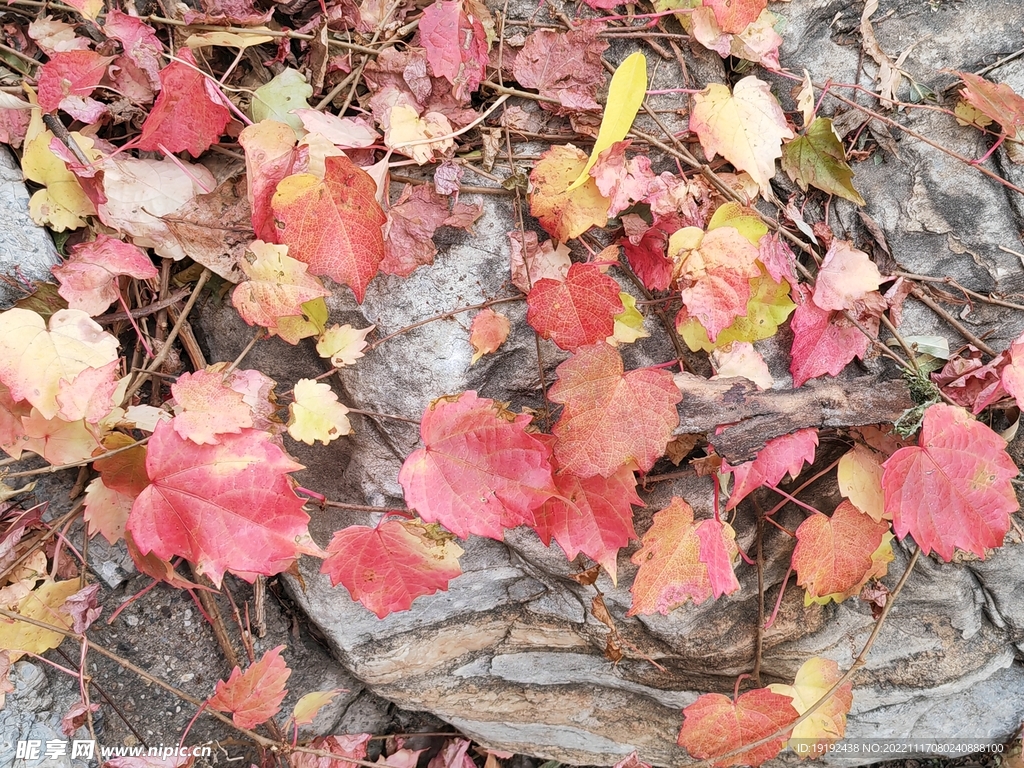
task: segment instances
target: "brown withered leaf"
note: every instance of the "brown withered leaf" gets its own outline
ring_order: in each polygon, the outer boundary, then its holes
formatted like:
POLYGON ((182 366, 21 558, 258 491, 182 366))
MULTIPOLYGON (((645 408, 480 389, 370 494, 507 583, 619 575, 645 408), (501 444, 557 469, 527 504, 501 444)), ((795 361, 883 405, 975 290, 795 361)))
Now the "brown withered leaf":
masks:
POLYGON ((176 211, 163 219, 188 256, 230 282, 239 283, 245 276, 237 266, 247 247, 255 237, 251 224, 251 215, 244 176, 238 176, 222 182, 212 193, 198 196, 176 211))

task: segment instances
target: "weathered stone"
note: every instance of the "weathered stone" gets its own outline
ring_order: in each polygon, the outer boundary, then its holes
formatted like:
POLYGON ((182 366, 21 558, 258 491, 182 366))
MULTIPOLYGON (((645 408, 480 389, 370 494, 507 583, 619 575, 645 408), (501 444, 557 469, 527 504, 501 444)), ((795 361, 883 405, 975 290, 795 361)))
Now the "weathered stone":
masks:
MULTIPOLYGON (((20 166, 7 147, 0 147, 0 218, 4 225, 0 228, 0 275, 14 280, 20 286, 26 281, 43 281, 52 280, 51 267, 59 263, 60 257, 47 231, 33 222, 29 215, 28 203, 29 197, 20 166)), ((0 307, 8 307, 25 293, 0 279, 0 307)))

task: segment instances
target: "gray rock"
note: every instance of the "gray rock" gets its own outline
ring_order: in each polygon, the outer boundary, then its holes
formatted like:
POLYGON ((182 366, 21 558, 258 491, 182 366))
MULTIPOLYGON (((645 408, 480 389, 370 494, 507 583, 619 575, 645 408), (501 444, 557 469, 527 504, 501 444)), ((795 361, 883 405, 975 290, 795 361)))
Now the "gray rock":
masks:
MULTIPOLYGON (((0 713, 0 768, 38 768, 54 766, 58 768, 86 768, 87 762, 81 758, 71 759, 71 742, 61 729, 61 722, 64 712, 73 702, 52 695, 46 673, 38 666, 26 661, 18 661, 12 667, 10 678, 15 690, 6 694, 5 704, 0 713), (38 757, 34 759, 17 758, 18 743, 38 740, 38 757), (58 751, 51 757, 47 756, 46 748, 47 742, 58 742, 65 747, 62 755, 58 751)), ((87 740, 91 738, 84 727, 77 730, 70 739, 87 740)))
MULTIPOLYGON (((35 224, 30 217, 28 209, 29 195, 18 163, 7 147, 0 147, 0 217, 5 225, 0 229, 0 275, 13 279, 17 285, 22 285, 27 281, 46 281, 52 279, 50 269, 61 261, 52 239, 45 229, 35 224)), ((8 308, 24 294, 0 279, 0 308, 8 308)))

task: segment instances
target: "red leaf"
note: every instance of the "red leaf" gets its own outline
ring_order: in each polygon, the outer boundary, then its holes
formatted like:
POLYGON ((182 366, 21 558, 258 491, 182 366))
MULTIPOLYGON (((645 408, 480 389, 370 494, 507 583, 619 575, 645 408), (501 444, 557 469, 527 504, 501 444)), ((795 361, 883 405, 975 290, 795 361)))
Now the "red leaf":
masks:
POLYGON ((953 402, 977 414, 990 404, 1006 396, 1004 385, 1008 360, 1006 354, 1000 354, 988 363, 984 365, 981 360, 982 353, 972 345, 968 345, 965 349, 947 361, 941 371, 932 372, 931 378, 953 402))
POLYGON ((471 365, 475 363, 481 356, 495 352, 505 341, 509 334, 511 326, 507 317, 489 308, 484 308, 473 319, 470 330, 470 342, 474 349, 471 365))
POLYGON ((457 99, 467 100, 483 79, 488 59, 488 47, 487 36, 480 19, 464 11, 462 0, 439 0, 425 9, 419 25, 421 40, 434 75, 446 78, 454 87, 454 94, 457 99))
POLYGON ((272 209, 278 221, 276 240, 289 246, 289 255, 308 264, 310 274, 327 276, 352 288, 358 302, 362 302, 367 285, 376 274, 384 255, 382 226, 387 219, 376 199, 376 184, 370 176, 345 156, 332 156, 325 159, 325 174, 322 180, 311 174, 306 173, 289 176, 279 183, 272 199, 272 209))
POLYGON ((245 153, 246 165, 247 191, 251 209, 252 225, 256 237, 270 243, 277 242, 277 230, 271 205, 272 197, 279 182, 292 173, 296 159, 295 145, 297 140, 293 129, 286 124, 270 120, 265 120, 242 129, 238 141, 245 153))
POLYGON ((876 522, 845 499, 830 517, 820 513, 812 514, 798 527, 796 533, 797 543, 792 556, 793 567, 797 574, 797 585, 804 587, 812 597, 818 598, 837 593, 846 593, 862 581, 873 567, 872 556, 878 548, 889 529, 887 521, 876 522))
MULTIPOLYGON (((335 754, 359 760, 365 759, 367 755, 367 743, 372 739, 372 734, 364 733, 363 734, 339 735, 315 738, 310 745, 315 749, 322 750, 335 754)), ((337 763, 345 761, 323 756, 299 752, 294 752, 288 757, 292 768, 337 768, 337 763)))
POLYGON ((456 213, 449 213, 448 200, 426 185, 416 186, 406 185, 398 200, 389 208, 384 233, 385 256, 379 267, 381 272, 406 277, 420 266, 432 264, 438 250, 432 239, 437 229, 444 225, 467 229, 482 212, 482 208, 456 203, 456 213))
POLYGON ((92 123, 99 117, 95 110, 106 111, 104 106, 88 98, 103 78, 113 57, 104 57, 92 50, 74 50, 55 53, 39 71, 38 80, 38 103, 43 112, 52 112, 60 108, 84 122, 92 123))
POLYGON ((193 373, 183 373, 170 388, 179 411, 170 423, 180 437, 201 445, 221 442, 222 436, 227 433, 239 434, 244 428, 254 427, 252 408, 245 401, 242 393, 230 387, 221 373, 216 371, 201 370, 193 373))
POLYGON ((452 542, 432 536, 426 527, 414 521, 391 520, 383 520, 377 527, 350 526, 336 532, 326 551, 330 553, 321 566, 321 572, 329 575, 333 586, 342 583, 352 596, 381 619, 392 612, 409 609, 416 598, 447 589, 450 580, 461 574, 458 557, 463 551, 452 542))
POLYGON ((733 467, 722 461, 722 471, 733 473, 734 487, 727 505, 727 511, 733 509, 750 493, 762 485, 777 485, 787 473, 793 478, 798 475, 804 463, 813 463, 816 448, 818 444, 817 428, 806 428, 785 436, 769 440, 754 460, 733 467))
POLYGON ((514 77, 523 87, 536 89, 544 96, 559 99, 560 107, 542 102, 540 107, 563 114, 590 111, 598 112, 601 108, 595 99, 598 88, 604 85, 605 77, 601 57, 609 44, 597 35, 606 28, 602 23, 583 21, 566 34, 548 30, 538 30, 531 33, 513 62, 514 77))
POLYGON ((933 550, 948 563, 955 547, 984 557, 986 548, 1000 547, 1010 526, 1010 515, 1020 507, 1010 481, 1019 471, 1006 451, 1005 441, 987 426, 975 420, 962 409, 937 403, 926 410, 918 445, 901 448, 885 462, 882 482, 885 495, 885 510, 893 514, 893 530, 901 540, 910 534, 926 555, 933 550))
POLYGON ((425 412, 420 426, 424 447, 413 452, 405 461, 399 475, 407 503, 427 522, 438 522, 463 539, 471 533, 502 540, 502 529, 535 522, 533 511, 557 492, 551 476, 550 447, 524 430, 531 420, 529 416, 512 414, 489 399, 479 398, 473 390, 457 396, 436 400, 425 412))
POLYGON ((836 239, 832 242, 820 267, 815 283, 813 301, 819 308, 826 310, 855 310, 856 302, 864 300, 867 294, 878 290, 881 280, 881 276, 877 267, 866 253, 852 246, 850 242, 836 239))
POLYGON ((566 406, 552 431, 558 439, 554 450, 559 466, 565 471, 584 478, 598 474, 608 477, 625 465, 647 472, 664 451, 679 420, 676 404, 681 400, 681 394, 668 371, 644 369, 624 373, 622 358, 616 349, 602 342, 583 349, 557 367, 559 379, 549 391, 550 399, 566 406))
MULTIPOLYGON (((677 216, 657 217, 652 226, 639 235, 631 235, 628 227, 626 231, 628 237, 619 240, 630 266, 648 290, 657 291, 665 290, 670 286, 672 278, 673 262, 667 258, 666 250, 670 233, 682 228, 677 216)), ((633 214, 623 218, 624 223, 633 214)))
POLYGON ((559 495, 551 498, 537 511, 534 529, 547 547, 553 537, 562 548, 570 561, 581 552, 600 564, 615 580, 617 555, 620 548, 637 537, 633 525, 633 513, 631 505, 644 506, 636 491, 636 479, 632 469, 621 467, 608 478, 597 475, 585 479, 562 471, 553 475, 559 495))
POLYGON ((144 123, 136 147, 141 150, 171 153, 187 151, 194 157, 198 157, 218 140, 230 120, 230 112, 223 99, 199 69, 189 48, 181 48, 177 54, 178 61, 173 61, 160 72, 161 90, 148 117, 144 123))
POLYGON ((1012 139, 1016 139, 1024 129, 1024 99, 1004 83, 996 84, 972 73, 958 72, 966 87, 960 91, 961 96, 973 107, 1002 126, 1004 133, 1012 139))
MULTIPOLYGON (((797 286, 800 297, 791 321, 793 336, 790 370, 792 374, 794 387, 800 387, 808 380, 825 374, 838 375, 855 357, 864 358, 870 343, 868 337, 839 313, 821 309, 809 299, 806 286, 797 286)), ((877 335, 879 324, 878 316, 857 319, 868 331, 877 335)))
POLYGON ((734 529, 714 518, 703 520, 698 526, 695 531, 700 543, 699 560, 706 565, 712 596, 717 599, 724 594, 730 594, 738 590, 740 586, 735 574, 733 562, 737 554, 734 529))
POLYGON ((691 506, 680 497, 673 497, 669 505, 654 515, 652 526, 643 537, 641 548, 633 555, 632 562, 640 567, 630 591, 634 597, 628 615, 661 613, 666 616, 669 611, 691 599, 698 605, 710 597, 733 592, 740 587, 734 576, 730 579, 725 570, 732 571, 732 560, 738 552, 733 529, 712 519, 695 522, 691 506), (714 582, 708 563, 715 569, 714 582))
POLYGON ((143 555, 153 552, 164 561, 181 554, 219 586, 225 570, 251 582, 257 574, 272 575, 287 570, 301 553, 318 554, 308 539, 308 517, 302 510, 304 501, 294 493, 287 473, 302 469, 265 432, 246 428, 238 434, 222 435, 218 444, 201 446, 180 437, 169 422, 160 422, 147 446, 146 469, 151 482, 136 499, 126 527, 143 555))
POLYGON ((214 695, 207 701, 210 708, 223 712, 231 713, 234 724, 240 728, 251 729, 267 721, 277 713, 287 692, 284 687, 291 672, 280 655, 285 646, 281 645, 265 653, 261 659, 250 666, 244 673, 236 665, 227 681, 218 680, 214 695))
POLYGON ((749 24, 753 22, 767 6, 767 0, 703 0, 703 5, 712 9, 716 20, 722 32, 736 34, 743 32, 749 24))
POLYGON ((705 694, 683 710, 684 722, 678 737, 678 743, 697 759, 711 759, 718 768, 739 765, 756 767, 779 754, 788 737, 788 733, 765 744, 722 760, 716 760, 715 757, 763 738, 794 721, 799 717, 790 697, 762 688, 745 693, 734 701, 721 694, 705 694))
POLYGON ((70 308, 84 311, 91 316, 99 315, 118 299, 117 278, 123 274, 139 279, 155 278, 159 273, 149 257, 138 247, 99 232, 96 240, 71 246, 71 257, 61 265, 53 267, 52 272, 61 285, 57 292, 67 300, 70 308))
POLYGON ((552 340, 559 348, 574 351, 583 346, 603 341, 614 332, 614 316, 623 311, 619 284, 593 264, 572 264, 564 281, 545 279, 535 281, 527 299, 528 306, 527 321, 544 338, 552 340))
POLYGON ((160 57, 164 48, 153 28, 136 17, 111 9, 105 16, 103 30, 108 37, 120 41, 124 52, 115 63, 117 70, 112 78, 119 91, 131 100, 146 104, 152 100, 154 93, 160 89, 160 57))

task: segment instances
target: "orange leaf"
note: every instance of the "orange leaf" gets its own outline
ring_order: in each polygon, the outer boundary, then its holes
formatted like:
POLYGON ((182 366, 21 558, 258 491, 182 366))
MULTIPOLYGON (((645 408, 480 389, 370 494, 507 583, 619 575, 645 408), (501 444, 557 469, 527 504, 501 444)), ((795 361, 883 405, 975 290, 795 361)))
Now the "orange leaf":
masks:
POLYGON ((488 308, 484 308, 473 319, 470 330, 470 343, 473 347, 474 353, 471 363, 475 363, 483 355, 495 352, 507 339, 511 326, 507 317, 488 308))
POLYGON ((344 156, 325 158, 325 174, 323 180, 310 173, 288 176, 279 183, 271 201, 272 208, 280 228, 277 234, 279 241, 289 246, 289 255, 308 264, 312 275, 325 275, 352 288, 358 302, 362 302, 367 285, 376 274, 384 255, 384 242, 381 228, 387 219, 376 198, 376 184, 370 176, 344 156))
POLYGON ((554 146, 544 153, 534 167, 530 177, 533 191, 530 197, 531 214, 536 217, 547 232, 557 241, 562 242, 581 235, 593 226, 602 227, 606 224, 610 201, 601 194, 594 179, 590 178, 578 188, 568 192, 569 187, 587 165, 588 155, 571 145, 554 146))
POLYGON ((705 694, 683 710, 684 720, 677 742, 697 759, 710 759, 717 768, 740 765, 756 767, 779 754, 789 734, 778 737, 760 746, 720 760, 716 757, 765 737, 797 719, 799 715, 790 697, 762 688, 745 693, 734 701, 721 694, 705 694))
POLYGON ((681 394, 668 371, 644 369, 624 373, 622 358, 616 349, 603 342, 582 348, 572 357, 557 367, 559 379, 550 390, 550 400, 566 405, 552 431, 557 439, 554 451, 560 468, 583 478, 598 474, 608 477, 624 465, 633 466, 646 473, 663 453, 679 420, 676 404, 681 400, 681 394))
MULTIPOLYGON (((654 515, 652 526, 643 537, 641 549, 634 554, 631 561, 640 567, 631 589, 633 600, 628 615, 660 613, 666 615, 672 609, 691 599, 698 605, 713 594, 712 581, 706 560, 709 556, 716 562, 716 592, 722 594, 721 560, 712 549, 716 548, 724 551, 726 561, 730 563, 738 552, 735 542, 735 534, 731 526, 710 519, 695 523, 692 509, 688 503, 679 497, 673 497, 669 505, 654 515), (720 543, 711 548, 703 540, 718 537, 720 543), (702 534, 702 529, 707 526, 711 532, 702 534)), ((734 587, 728 591, 734 591, 740 587, 733 576, 734 587)))
POLYGON ((280 655, 285 646, 281 645, 269 651, 258 661, 249 667, 244 674, 236 665, 227 681, 218 681, 214 695, 209 698, 208 705, 213 709, 232 714, 232 721, 240 728, 251 729, 267 721, 277 713, 287 692, 284 687, 291 672, 280 655))
POLYGON ((791 560, 797 575, 797 583, 805 588, 810 596, 817 598, 838 593, 845 593, 861 582, 873 567, 872 555, 877 550, 889 528, 888 522, 876 522, 856 508, 851 502, 843 500, 830 517, 818 512, 806 519, 796 530, 797 543, 791 560))

